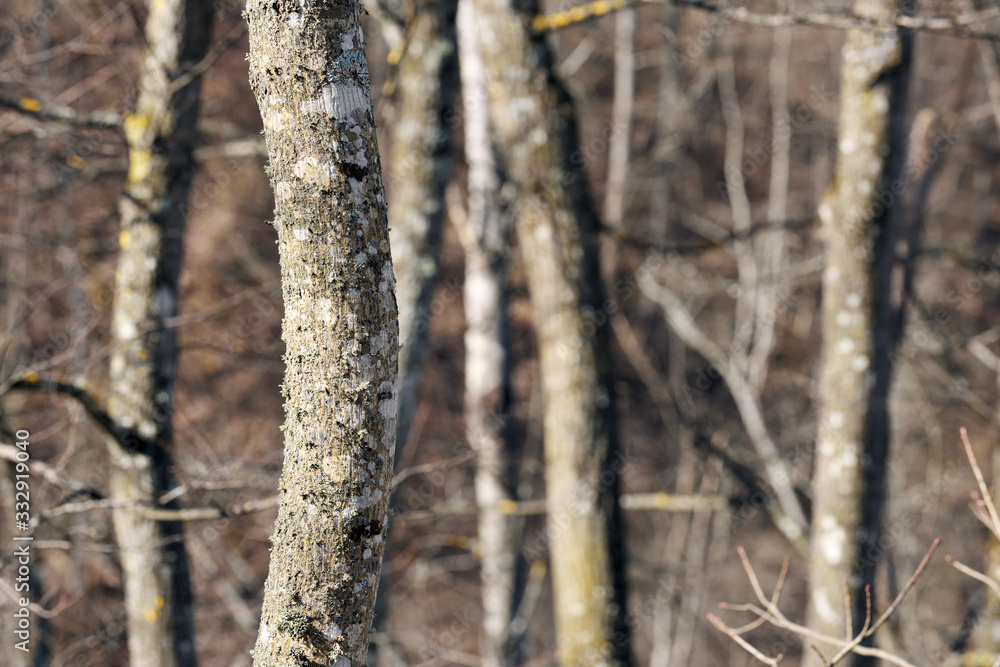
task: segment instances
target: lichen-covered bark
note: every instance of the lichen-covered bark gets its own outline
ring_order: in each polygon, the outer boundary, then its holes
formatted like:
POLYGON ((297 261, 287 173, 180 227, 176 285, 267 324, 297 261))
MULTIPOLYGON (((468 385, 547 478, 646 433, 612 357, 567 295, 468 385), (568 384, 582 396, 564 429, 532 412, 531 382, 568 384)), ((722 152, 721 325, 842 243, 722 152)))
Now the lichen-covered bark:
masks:
POLYGON ((844 637, 843 581, 848 581, 854 601, 854 632, 864 621, 864 585, 872 582, 880 554, 877 547, 884 496, 885 470, 888 441, 887 399, 891 368, 889 352, 892 336, 889 285, 892 263, 891 206, 900 195, 902 181, 898 178, 902 149, 899 130, 904 102, 907 48, 903 35, 891 24, 901 7, 900 0, 857 1, 853 11, 885 23, 882 28, 849 30, 842 57, 841 107, 835 182, 820 202, 819 213, 827 243, 827 263, 823 278, 823 336, 819 404, 819 430, 816 444, 810 562, 810 628, 837 637, 844 637))
POLYGON ((159 497, 173 486, 170 457, 171 419, 177 362, 176 332, 163 322, 176 315, 185 219, 183 213, 194 166, 192 158, 201 79, 185 77, 187 70, 204 56, 211 29, 211 5, 192 0, 150 1, 139 93, 136 110, 125 118, 130 166, 119 207, 121 221, 120 246, 112 319, 113 352, 110 363, 109 417, 140 436, 126 441, 109 441, 111 464, 109 487, 112 500, 128 504, 115 508, 113 516, 123 574, 131 666, 153 667, 196 665, 190 577, 181 524, 143 517, 132 508, 159 506, 159 497))
POLYGON ((418 388, 427 345, 432 296, 437 278, 444 211, 444 194, 451 172, 451 129, 449 125, 458 93, 458 69, 455 24, 457 0, 417 0, 412 18, 405 32, 406 46, 399 64, 392 116, 392 146, 389 165, 389 214, 390 238, 397 281, 401 347, 399 357, 399 416, 397 424, 397 444, 404 446, 419 402, 418 388))
POLYGON ((517 187, 515 221, 530 289, 539 353, 545 410, 544 421, 549 550, 553 570, 559 661, 565 665, 618 665, 630 663, 628 632, 624 622, 625 594, 617 488, 621 470, 611 468, 617 450, 607 328, 594 314, 601 310, 603 298, 597 251, 598 224, 586 191, 571 100, 552 72, 551 55, 542 37, 527 30, 538 4, 497 0, 475 0, 476 15, 494 133, 508 179, 517 187))
POLYGON ((398 332, 385 202, 359 15, 362 8, 355 2, 277 0, 248 2, 251 83, 261 110, 270 163, 285 309, 285 456, 270 564, 254 661, 256 667, 297 664, 351 666, 364 665, 384 544, 396 433, 398 332))
POLYGON ((465 416, 468 441, 476 454, 475 491, 478 508, 478 537, 481 554, 481 590, 483 613, 480 652, 484 667, 503 667, 521 663, 509 637, 514 610, 517 557, 515 542, 518 524, 506 509, 515 498, 509 473, 513 465, 508 421, 510 369, 505 290, 507 279, 506 254, 509 234, 500 202, 500 181, 491 134, 483 65, 479 49, 473 0, 461 0, 458 14, 466 161, 468 165, 468 214, 460 233, 465 251, 466 265, 463 297, 466 321, 465 344, 465 416))

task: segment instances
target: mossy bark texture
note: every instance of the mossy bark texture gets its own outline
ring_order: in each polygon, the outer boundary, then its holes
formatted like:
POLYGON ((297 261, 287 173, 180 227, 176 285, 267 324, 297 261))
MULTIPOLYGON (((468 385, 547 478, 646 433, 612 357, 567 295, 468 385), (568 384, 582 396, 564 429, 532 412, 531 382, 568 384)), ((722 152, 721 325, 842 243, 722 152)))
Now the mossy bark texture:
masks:
POLYGON ((145 32, 146 44, 135 111, 124 119, 129 151, 129 171, 120 202, 120 253, 116 277, 112 321, 113 352, 110 363, 109 416, 134 435, 109 442, 111 463, 109 487, 111 499, 124 504, 113 509, 113 517, 124 581, 130 662, 133 667, 187 667, 196 664, 191 586, 181 524, 172 522, 159 522, 134 510, 161 506, 159 498, 173 486, 170 455, 171 419, 177 364, 176 332, 166 321, 176 315, 185 219, 183 210, 195 165, 192 158, 201 79, 186 74, 205 54, 211 30, 211 3, 177 0, 150 2, 145 32))
POLYGON ((628 633, 624 620, 625 604, 624 572, 617 491, 621 470, 611 390, 607 316, 598 262, 598 222, 587 193, 572 101, 553 73, 551 54, 543 37, 530 31, 530 21, 539 9, 534 2, 516 3, 511 0, 476 0, 477 34, 483 60, 491 122, 506 175, 516 187, 515 223, 528 279, 539 350, 545 410, 544 421, 549 550, 553 572, 559 660, 562 665, 620 665, 630 663, 628 633))
POLYGON ((248 4, 251 84, 261 110, 270 163, 285 309, 285 457, 260 629, 254 652, 254 666, 328 665, 361 667, 365 659, 384 544, 396 433, 398 333, 386 209, 359 15, 363 9, 354 1, 251 0, 248 4))
POLYGON ((854 603, 852 635, 865 619, 865 584, 872 583, 877 562, 888 440, 887 402, 891 365, 889 356, 893 337, 889 286, 892 268, 892 207, 901 196, 902 122, 909 43, 893 23, 903 4, 898 0, 857 1, 853 10, 880 23, 877 27, 850 29, 842 53, 841 101, 837 164, 834 183, 821 200, 819 212, 827 244, 827 258, 823 281, 823 346, 818 403, 819 430, 816 444, 811 535, 809 625, 813 630, 839 638, 845 637, 844 580, 848 583, 854 603))

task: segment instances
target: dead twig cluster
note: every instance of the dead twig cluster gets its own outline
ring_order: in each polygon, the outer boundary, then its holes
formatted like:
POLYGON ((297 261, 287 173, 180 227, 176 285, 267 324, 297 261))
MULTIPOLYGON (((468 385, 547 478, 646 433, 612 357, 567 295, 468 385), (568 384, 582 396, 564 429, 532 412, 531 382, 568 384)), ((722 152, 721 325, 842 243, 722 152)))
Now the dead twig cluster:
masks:
POLYGON ((706 614, 710 622, 758 660, 769 665, 777 666, 784 655, 769 657, 752 645, 743 635, 767 623, 779 628, 785 629, 810 642, 810 646, 827 667, 831 667, 838 664, 851 653, 875 657, 892 664, 908 667, 915 667, 912 663, 887 651, 862 645, 864 640, 874 635, 892 615, 920 577, 940 543, 939 537, 933 543, 907 583, 883 613, 873 622, 870 588, 866 586, 866 619, 861 631, 852 637, 851 601, 845 584, 845 613, 847 633, 846 638, 837 638, 814 631, 787 618, 778 606, 780 596, 788 570, 788 558, 783 564, 778 580, 770 597, 766 596, 743 547, 738 548, 742 564, 757 598, 757 603, 734 604, 730 603, 720 603, 721 608, 733 611, 750 612, 758 618, 734 629, 713 613, 706 614), (817 642, 834 648, 836 652, 830 658, 818 647, 817 642))

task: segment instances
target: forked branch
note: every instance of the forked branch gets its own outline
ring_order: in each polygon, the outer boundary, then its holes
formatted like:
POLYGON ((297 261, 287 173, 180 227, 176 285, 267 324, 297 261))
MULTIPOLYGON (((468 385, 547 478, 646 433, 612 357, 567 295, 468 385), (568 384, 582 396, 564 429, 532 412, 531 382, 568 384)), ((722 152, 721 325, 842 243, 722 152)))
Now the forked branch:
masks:
MULTIPOLYGON (((740 604, 720 603, 721 608, 733 611, 750 612, 758 618, 742 627, 733 628, 712 613, 707 614, 707 618, 714 626, 734 640, 738 645, 764 664, 777 666, 783 656, 768 657, 741 636, 765 623, 793 632, 804 640, 810 640, 810 645, 826 667, 832 667, 852 653, 875 657, 886 662, 904 667, 915 667, 912 663, 887 651, 860 645, 863 640, 873 635, 892 615, 923 573, 940 543, 939 537, 933 543, 909 580, 885 611, 872 623, 873 612, 870 594, 870 590, 866 588, 866 619, 862 629, 854 638, 842 639, 819 633, 789 620, 778 607, 779 600, 788 569, 788 559, 785 560, 775 588, 770 596, 766 595, 743 547, 738 548, 741 562, 758 602, 740 604), (823 652, 816 646, 816 641, 834 647, 836 651, 832 658, 826 658, 823 652)), ((845 604, 849 615, 850 603, 849 598, 845 604)))

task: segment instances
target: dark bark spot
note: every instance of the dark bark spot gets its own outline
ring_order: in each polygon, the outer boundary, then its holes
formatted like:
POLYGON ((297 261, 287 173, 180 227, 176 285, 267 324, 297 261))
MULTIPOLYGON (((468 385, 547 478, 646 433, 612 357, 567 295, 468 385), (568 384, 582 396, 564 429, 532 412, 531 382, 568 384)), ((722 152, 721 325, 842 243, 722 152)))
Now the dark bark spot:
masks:
POLYGON ((363 182, 368 175, 368 171, 367 167, 362 167, 359 165, 346 161, 341 163, 340 168, 349 178, 363 182))
POLYGON ((347 535, 353 541, 360 542, 362 539, 371 537, 380 534, 382 530, 382 524, 379 520, 368 522, 362 517, 357 517, 349 523, 347 527, 347 535))

